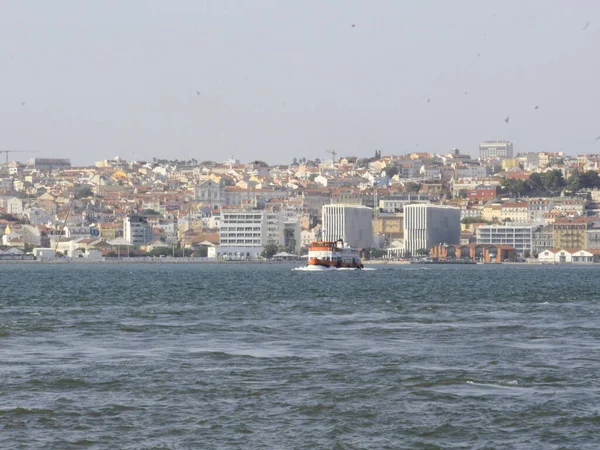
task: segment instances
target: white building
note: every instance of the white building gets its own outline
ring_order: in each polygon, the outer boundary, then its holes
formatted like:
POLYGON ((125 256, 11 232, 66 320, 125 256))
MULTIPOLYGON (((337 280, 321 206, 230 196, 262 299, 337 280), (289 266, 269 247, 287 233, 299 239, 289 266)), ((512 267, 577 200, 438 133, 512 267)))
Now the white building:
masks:
POLYGON ((136 246, 142 245, 152 241, 153 237, 153 233, 152 228, 142 216, 125 216, 123 223, 123 238, 131 244, 131 245, 136 246))
POLYGON ((526 251, 532 251, 533 245, 533 237, 536 226, 489 225, 479 226, 476 230, 476 240, 477 244, 492 244, 496 245, 501 244, 513 246, 518 254, 522 255, 526 251))
POLYGON ((221 219, 219 224, 220 236, 220 245, 215 251, 217 256, 229 255, 246 259, 259 257, 265 246, 270 244, 280 246, 299 254, 301 245, 301 234, 299 217, 296 212, 287 210, 276 211, 252 210, 222 210, 221 219))
POLYGON ((452 207, 446 206, 423 204, 414 204, 404 206, 404 229, 405 251, 413 255, 420 249, 429 249, 435 245, 442 243, 449 244, 460 244, 460 209, 452 207))
POLYGON ((323 205, 322 215, 323 233, 323 239, 327 241, 335 241, 341 239, 348 245, 354 248, 369 248, 373 246, 372 215, 372 209, 366 206, 338 204, 323 205))

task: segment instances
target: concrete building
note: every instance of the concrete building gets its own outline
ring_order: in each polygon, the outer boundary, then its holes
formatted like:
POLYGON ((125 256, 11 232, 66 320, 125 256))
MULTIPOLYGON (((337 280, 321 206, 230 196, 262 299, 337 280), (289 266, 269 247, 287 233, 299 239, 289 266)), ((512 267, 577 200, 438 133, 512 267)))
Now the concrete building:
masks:
POLYGON ((442 244, 460 244, 460 209, 448 206, 430 205, 406 205, 404 209, 404 230, 405 252, 415 255, 417 250, 426 249, 428 250, 435 245, 442 244))
POLYGON ((260 256, 266 245, 276 245, 299 254, 302 241, 299 217, 295 211, 285 210, 276 211, 254 210, 222 210, 219 227, 220 233, 220 246, 215 249, 215 256, 227 256, 233 259, 253 259, 260 256))
POLYGON ((123 223, 123 238, 134 246, 139 246, 152 241, 153 237, 153 233, 152 226, 141 216, 132 215, 124 218, 123 223))
POLYGON ((535 226, 484 225, 476 228, 476 244, 510 245, 515 248, 516 252, 521 255, 527 252, 531 252, 533 247, 533 237, 535 226))
POLYGON ((336 204, 334 205, 323 205, 323 239, 329 241, 334 241, 340 239, 350 246, 356 248, 368 248, 372 246, 373 239, 372 232, 372 209, 364 206, 336 204))
POLYGON ((509 158, 513 158, 513 144, 508 141, 486 141, 479 144, 479 152, 481 160, 492 159, 509 158))
POLYGON ((37 170, 52 170, 57 169, 62 170, 71 168, 71 164, 70 159, 52 158, 31 158, 28 162, 28 166, 32 167, 37 170))
POLYGON ((565 217, 563 218, 559 218, 553 223, 554 239, 554 244, 556 248, 571 249, 580 249, 585 247, 587 243, 586 235, 586 231, 592 228, 593 223, 589 218, 583 217, 570 218, 565 217))

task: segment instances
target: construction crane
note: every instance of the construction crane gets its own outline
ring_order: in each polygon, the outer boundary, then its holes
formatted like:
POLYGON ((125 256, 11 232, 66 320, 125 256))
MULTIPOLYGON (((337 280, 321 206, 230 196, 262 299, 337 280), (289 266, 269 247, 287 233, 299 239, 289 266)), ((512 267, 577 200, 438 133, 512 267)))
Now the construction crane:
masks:
POLYGON ((337 152, 333 149, 331 150, 327 150, 326 152, 332 155, 333 164, 332 165, 336 163, 336 156, 337 152))
POLYGON ((6 161, 8 164, 8 154, 11 153, 39 153, 39 151, 22 151, 4 150, 0 150, 0 153, 5 153, 6 157, 6 161))

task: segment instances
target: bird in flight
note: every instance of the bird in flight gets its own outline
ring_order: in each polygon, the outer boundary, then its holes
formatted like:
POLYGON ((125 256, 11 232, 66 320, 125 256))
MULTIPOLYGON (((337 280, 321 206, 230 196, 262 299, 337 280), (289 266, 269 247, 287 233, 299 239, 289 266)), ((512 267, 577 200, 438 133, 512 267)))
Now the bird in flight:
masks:
POLYGON ((426 103, 429 103, 431 102, 431 99, 429 98, 428 97, 426 101, 428 102, 426 103))
POLYGON ((197 91, 196 89, 196 93, 199 97, 200 93, 198 90, 197 91))
POLYGON ((589 20, 582 29, 582 31, 584 31, 589 27, 590 23, 589 20))
POLYGON ((600 136, 596 137, 598 138, 595 138, 596 141, 600 140, 600 136))
POLYGON ((540 109, 539 108, 539 105, 537 105, 533 108, 536 110, 540 109))
POLYGON ((505 123, 509 123, 510 117, 511 116, 508 116, 504 119, 505 123))

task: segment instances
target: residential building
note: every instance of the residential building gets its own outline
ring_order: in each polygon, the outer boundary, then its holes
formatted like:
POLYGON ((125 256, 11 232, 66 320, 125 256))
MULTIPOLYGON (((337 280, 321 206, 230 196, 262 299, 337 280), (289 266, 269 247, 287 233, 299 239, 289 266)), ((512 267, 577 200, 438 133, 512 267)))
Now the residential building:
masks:
POLYGON ((372 246, 373 239, 372 224, 372 209, 364 206, 354 205, 333 204, 323 206, 322 218, 323 228, 323 239, 329 241, 335 241, 341 239, 348 245, 355 248, 368 248, 372 246))
POLYGON ((508 141, 486 141, 479 144, 479 152, 481 160, 501 158, 513 158, 513 144, 508 141))
POLYGON ((529 221, 529 211, 527 202, 506 202, 501 205, 500 220, 501 222, 512 221, 510 222, 524 223, 529 221))
POLYGON ((472 201, 482 202, 486 202, 497 198, 500 192, 500 186, 492 186, 480 185, 472 189, 467 190, 467 198, 472 201))
POLYGON ((535 229, 533 233, 532 250, 532 254, 540 254, 545 250, 550 249, 555 247, 554 242, 554 233, 552 225, 548 225, 546 226, 540 226, 535 229))
POLYGON ((475 232, 477 244, 509 245, 515 249, 518 254, 522 255, 526 252, 531 252, 533 244, 533 240, 534 226, 502 225, 483 225, 478 227, 475 232))
POLYGON ((418 250, 425 249, 429 249, 435 245, 442 243, 449 244, 458 244, 460 241, 460 209, 454 207, 424 204, 414 204, 404 206, 404 237, 405 251, 411 254, 415 254, 418 250))
POLYGON ((126 216, 123 221, 123 238, 134 246, 139 246, 152 241, 153 235, 152 227, 143 217, 135 215, 126 216))
POLYGON ((555 247, 559 248, 570 249, 576 248, 577 249, 583 248, 587 245, 586 238, 586 231, 592 227, 592 222, 589 218, 583 217, 569 218, 564 217, 556 219, 553 225, 555 247))

